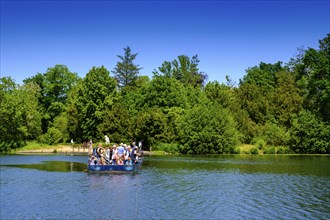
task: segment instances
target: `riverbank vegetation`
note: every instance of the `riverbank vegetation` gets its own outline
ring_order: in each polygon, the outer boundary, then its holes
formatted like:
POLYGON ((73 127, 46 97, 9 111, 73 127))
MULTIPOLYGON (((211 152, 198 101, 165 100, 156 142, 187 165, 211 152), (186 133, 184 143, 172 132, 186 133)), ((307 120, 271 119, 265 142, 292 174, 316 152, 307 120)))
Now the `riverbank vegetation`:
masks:
POLYGON ((330 34, 319 42, 319 49, 309 48, 301 51, 287 63, 277 62, 272 64, 262 62, 258 65, 247 69, 243 78, 237 84, 226 75, 226 84, 215 81, 207 81, 207 74, 199 69, 199 60, 197 55, 190 57, 181 55, 172 61, 165 61, 154 71, 152 79, 140 73, 141 67, 134 63, 137 53, 133 53, 129 47, 124 48, 124 55, 120 56, 116 65, 111 72, 103 66, 93 68, 82 78, 72 72, 64 65, 57 65, 24 80, 22 85, 18 85, 12 78, 2 76, 0 87, 0 151, 4 152, 23 147, 29 141, 36 141, 41 144, 52 145, 59 143, 68 142, 73 139, 77 144, 92 138, 94 142, 103 141, 104 135, 108 135, 112 142, 120 143, 143 140, 143 148, 166 151, 170 153, 199 154, 244 153, 238 146, 252 146, 248 153, 330 153, 330 34))

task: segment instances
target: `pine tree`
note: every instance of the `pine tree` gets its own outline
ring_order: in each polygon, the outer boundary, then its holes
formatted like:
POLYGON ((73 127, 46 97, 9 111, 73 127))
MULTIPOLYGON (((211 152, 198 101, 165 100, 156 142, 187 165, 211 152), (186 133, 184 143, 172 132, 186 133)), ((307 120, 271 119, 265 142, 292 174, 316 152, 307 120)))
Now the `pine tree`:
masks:
POLYGON ((133 54, 132 55, 131 50, 129 46, 125 47, 127 48, 123 48, 125 52, 124 56, 118 55, 121 61, 117 62, 116 66, 112 72, 114 75, 116 80, 117 80, 119 87, 132 86, 133 86, 135 82, 138 77, 140 68, 139 65, 134 64, 133 62, 138 54, 137 53, 133 54))

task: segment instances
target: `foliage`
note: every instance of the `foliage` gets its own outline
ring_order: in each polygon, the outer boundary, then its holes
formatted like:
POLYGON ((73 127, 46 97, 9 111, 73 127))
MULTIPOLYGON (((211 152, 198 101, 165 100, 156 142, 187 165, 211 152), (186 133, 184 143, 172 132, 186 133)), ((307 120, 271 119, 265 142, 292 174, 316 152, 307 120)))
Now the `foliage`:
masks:
POLYGON ((187 109, 179 125, 179 138, 182 146, 180 150, 182 153, 193 154, 220 153, 231 152, 239 142, 240 135, 235 126, 236 126, 235 122, 227 110, 218 105, 212 105, 210 102, 203 105, 197 105, 189 109, 187 109))
POLYGON ((186 108, 188 103, 187 96, 187 92, 183 84, 177 80, 172 78, 167 78, 158 76, 153 79, 141 92, 145 94, 139 104, 149 108, 154 107, 164 108, 179 107, 186 108))
POLYGON ((319 41, 319 50, 314 49, 310 48, 304 52, 304 56, 298 60, 296 60, 296 67, 295 69, 297 73, 298 82, 304 92, 305 97, 304 104, 306 108, 314 113, 319 117, 320 117, 326 122, 330 122, 330 58, 330 33, 325 38, 319 41))
POLYGON ((285 147, 281 146, 277 148, 276 154, 288 154, 293 153, 292 150, 291 151, 289 147, 285 147))
POLYGON ((1 100, 0 105, 0 151, 8 151, 11 149, 19 148, 25 144, 26 140, 31 140, 36 138, 41 132, 41 117, 38 111, 38 102, 37 98, 39 93, 39 87, 32 82, 22 86, 17 86, 11 78, 1 78, 0 91, 0 96, 1 100))
POLYGON ((277 148, 277 153, 330 153, 330 143, 330 63, 330 34, 320 41, 318 49, 301 50, 297 57, 284 66, 281 61, 272 64, 262 62, 258 65, 247 69, 246 74, 237 85, 226 75, 227 84, 215 81, 206 83, 207 75, 199 70, 197 54, 191 58, 182 54, 172 61, 165 61, 154 73, 152 78, 139 75, 140 67, 134 63, 137 53, 132 53, 129 47, 124 48, 124 54, 113 70, 114 77, 110 77, 110 72, 104 67, 93 67, 82 79, 63 65, 56 65, 42 74, 38 73, 34 76, 24 80, 24 85, 18 85, 10 78, 1 78, 0 89, 0 151, 7 151, 23 146, 27 141, 36 140, 43 143, 52 144, 68 141, 72 138, 78 143, 90 138, 96 142, 104 139, 105 134, 109 136, 112 142, 120 142, 143 141, 143 148, 147 150, 151 147, 168 152, 177 152, 189 154, 238 153, 274 153, 277 148), (246 144, 237 148, 241 141, 246 144))
POLYGON ((65 106, 68 94, 72 87, 77 83, 78 77, 76 73, 72 73, 65 65, 55 65, 55 67, 47 69, 46 73, 43 74, 39 73, 32 77, 24 80, 25 84, 32 82, 36 84, 40 87, 40 96, 38 96, 39 104, 39 111, 42 115, 42 125, 43 133, 47 132, 49 124, 51 124, 56 116, 60 115, 63 112, 65 112, 65 106))
POLYGON ((265 148, 267 144, 265 140, 260 137, 256 137, 250 142, 253 144, 259 149, 263 149, 265 148))
POLYGON ((108 136, 113 142, 117 143, 124 142, 128 143, 132 141, 133 140, 133 136, 134 134, 132 128, 133 124, 132 123, 131 116, 128 111, 126 107, 120 103, 117 103, 110 109, 105 110, 104 114, 104 118, 103 122, 99 125, 103 133, 108 135, 108 136))
POLYGON ((264 150, 264 154, 275 154, 276 152, 276 148, 273 146, 268 146, 270 147, 266 147, 264 150))
POLYGON ((179 151, 179 144, 175 143, 160 143, 154 147, 153 148, 154 151, 163 151, 167 153, 175 153, 179 151))
POLYGON ((250 154, 255 154, 253 155, 259 154, 259 151, 257 147, 255 147, 251 149, 250 154))
POLYGON ((139 70, 142 69, 137 65, 133 63, 133 62, 138 54, 137 53, 133 54, 132 55, 131 50, 128 46, 124 48, 125 53, 124 56, 118 55, 118 57, 122 61, 118 62, 117 62, 116 66, 112 72, 114 74, 119 86, 122 87, 129 86, 133 86, 135 83, 139 74, 139 70))
POLYGON ((154 70, 154 72, 153 72, 155 76, 163 76, 167 78, 174 78, 185 84, 190 85, 194 87, 203 86, 205 82, 207 79, 207 75, 204 73, 199 71, 198 64, 200 62, 198 58, 198 55, 195 55, 191 58, 185 55, 180 55, 177 59, 172 61, 172 62, 165 61, 160 68, 158 66, 158 70, 154 70))
POLYGON ((166 131, 167 126, 166 117, 164 113, 158 108, 150 108, 139 112, 135 119, 133 120, 134 122, 134 127, 135 133, 134 137, 135 137, 137 141, 142 140, 144 149, 148 148, 148 147, 156 145, 158 142, 162 142, 166 140, 164 134, 166 131))
MULTIPOLYGON (((81 85, 79 85, 78 92, 77 100, 75 100, 73 104, 77 110, 79 124, 81 127, 81 131, 82 135, 81 140, 86 139, 96 138, 98 140, 102 139, 104 135, 100 125, 101 125, 105 117, 105 109, 111 109, 116 98, 116 86, 117 84, 114 78, 110 77, 109 72, 105 67, 101 66, 100 68, 94 67, 88 72, 86 76, 83 80, 81 85)), ((79 130, 76 132, 80 132, 79 130)))
POLYGON ((306 110, 302 110, 299 114, 294 117, 293 120, 292 126, 290 130, 292 138, 290 140, 292 148, 296 153, 330 153, 330 125, 321 121, 311 112, 306 110))

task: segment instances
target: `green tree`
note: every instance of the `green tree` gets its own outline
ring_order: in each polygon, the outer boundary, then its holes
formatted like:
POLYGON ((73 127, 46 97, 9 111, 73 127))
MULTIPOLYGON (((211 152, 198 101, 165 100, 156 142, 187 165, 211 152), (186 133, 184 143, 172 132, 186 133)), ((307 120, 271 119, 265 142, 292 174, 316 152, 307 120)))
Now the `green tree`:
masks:
POLYGON ((167 78, 160 76, 155 76, 153 79, 143 91, 144 95, 144 100, 139 104, 149 107, 167 108, 176 107, 181 107, 185 108, 187 105, 187 92, 183 84, 173 78, 167 78))
POLYGON ((167 127, 167 123, 165 114, 161 111, 161 109, 155 107, 153 108, 149 108, 139 112, 134 120, 134 125, 135 134, 134 136, 137 141, 142 140, 144 144, 144 148, 147 149, 151 146, 154 146, 156 143, 165 141, 165 137, 164 135, 166 132, 167 127))
POLYGON ((1 78, 0 89, 0 151, 8 151, 23 146, 27 140, 35 139, 41 132, 41 117, 38 111, 38 102, 37 98, 39 93, 39 87, 33 83, 28 83, 22 86, 18 86, 11 78, 1 78))
POLYGON ((123 48, 125 52, 124 56, 118 55, 118 56, 121 61, 117 62, 116 66, 112 72, 114 75, 120 87, 130 86, 134 86, 139 74, 139 72, 141 68, 133 62, 138 54, 139 53, 132 54, 131 51, 130 47, 127 46, 126 48, 123 48))
POLYGON ((233 87, 233 83, 230 81, 227 75, 227 80, 229 85, 221 84, 216 81, 214 82, 210 82, 206 85, 204 90, 207 97, 210 101, 220 104, 224 108, 228 109, 236 121, 238 130, 243 134, 243 140, 249 143, 256 134, 256 127, 255 123, 250 118, 246 109, 242 109, 240 104, 242 100, 238 96, 238 92, 237 94, 238 89, 233 87))
POLYGON ((240 80, 238 92, 238 96, 241 103, 242 109, 246 109, 248 113, 250 118, 256 123, 260 123, 264 124, 268 120, 273 118, 276 110, 276 105, 274 102, 274 96, 277 95, 275 90, 276 86, 276 76, 279 72, 288 70, 288 67, 282 67, 281 62, 278 62, 274 64, 268 64, 261 62, 258 67, 256 66, 247 70, 247 74, 243 78, 243 80, 240 80))
POLYGON ((301 95, 301 91, 295 81, 295 75, 291 72, 285 71, 281 71, 275 74, 275 89, 274 94, 272 99, 275 107, 274 112, 274 117, 279 124, 287 127, 288 129, 291 125, 291 119, 293 114, 297 114, 302 108, 303 101, 303 97, 301 95))
POLYGON ((71 89, 76 83, 79 77, 76 73, 72 73, 65 65, 55 65, 55 67, 47 69, 46 73, 42 74, 39 73, 32 77, 24 80, 24 83, 33 82, 37 84, 41 89, 41 95, 39 98, 40 109, 39 110, 42 114, 42 123, 43 133, 47 132, 49 124, 51 124, 56 116, 59 116, 61 113, 66 111, 65 107, 68 94, 71 89))
POLYGON ((67 105, 66 112, 68 123, 68 128, 69 136, 75 140, 82 141, 84 136, 83 134, 82 123, 84 120, 82 117, 81 111, 84 107, 84 103, 82 101, 80 104, 81 97, 79 96, 83 95, 82 90, 83 92, 83 80, 79 79, 76 85, 72 87, 72 88, 69 93, 67 101, 67 105))
POLYGON ((239 142, 241 134, 237 131, 235 122, 229 111, 216 104, 206 103, 203 105, 196 105, 190 109, 186 110, 179 124, 179 139, 181 146, 181 152, 189 154, 226 153, 233 152, 235 147, 239 142))
POLYGON ((298 57, 296 61, 294 61, 295 67, 294 69, 297 73, 298 82, 304 92, 305 98, 304 106, 309 110, 315 113, 319 117, 320 117, 325 121, 329 123, 330 121, 330 59, 330 33, 325 38, 319 41, 319 49, 317 50, 310 48, 306 50, 302 58, 298 57))
MULTIPOLYGON (((77 109, 78 118, 79 124, 82 130, 82 138, 95 138, 99 140, 103 138, 103 132, 101 125, 104 119, 106 110, 111 108, 116 98, 116 89, 117 84, 114 78, 110 77, 109 72, 104 66, 98 67, 93 67, 87 74, 83 80, 81 87, 78 88, 78 95, 77 99, 74 103, 77 109)), ((75 110, 71 106, 71 110, 75 110)))
POLYGON ((291 137, 290 144, 292 149, 297 153, 330 153, 330 125, 321 121, 311 112, 307 110, 303 110, 296 115, 293 119, 292 125, 290 129, 291 137))
POLYGON ((198 64, 200 62, 198 58, 198 55, 194 55, 192 58, 188 58, 190 57, 184 55, 180 55, 177 59, 172 61, 172 62, 165 61, 160 68, 158 66, 158 70, 154 70, 153 74, 156 76, 163 76, 167 78, 174 78, 185 84, 191 85, 194 87, 203 86, 207 79, 207 74, 204 73, 199 71, 198 64))
POLYGON ((112 142, 118 143, 123 142, 130 143, 134 138, 133 122, 132 117, 129 113, 127 107, 120 102, 116 101, 118 102, 114 103, 113 107, 110 109, 105 110, 104 115, 104 119, 101 125, 100 125, 102 130, 104 134, 107 134, 110 138, 112 142))

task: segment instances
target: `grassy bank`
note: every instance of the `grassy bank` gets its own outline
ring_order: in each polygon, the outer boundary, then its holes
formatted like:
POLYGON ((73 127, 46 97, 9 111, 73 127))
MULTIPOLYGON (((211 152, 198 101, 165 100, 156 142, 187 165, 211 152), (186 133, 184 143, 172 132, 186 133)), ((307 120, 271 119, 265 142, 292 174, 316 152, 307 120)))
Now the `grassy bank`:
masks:
MULTIPOLYGON (((74 144, 73 146, 69 143, 64 143, 53 145, 42 144, 33 141, 26 144, 28 145, 11 152, 14 153, 55 153, 68 152, 66 153, 75 152, 84 152, 88 149, 81 149, 81 144, 74 144)), ((243 144, 235 148, 235 154, 261 154, 259 155, 266 154, 292 154, 293 152, 287 147, 279 146, 281 147, 268 146, 262 147, 255 145, 243 144)), ((153 155, 159 155, 178 154, 178 144, 169 144, 163 143, 159 145, 152 148, 150 153, 153 155)))
POLYGON ((27 145, 21 148, 13 150, 11 153, 63 153, 80 152, 84 152, 83 149, 80 148, 81 145, 77 144, 72 145, 68 143, 61 143, 53 145, 49 145, 35 142, 36 141, 30 141, 32 142, 27 142, 27 145))

